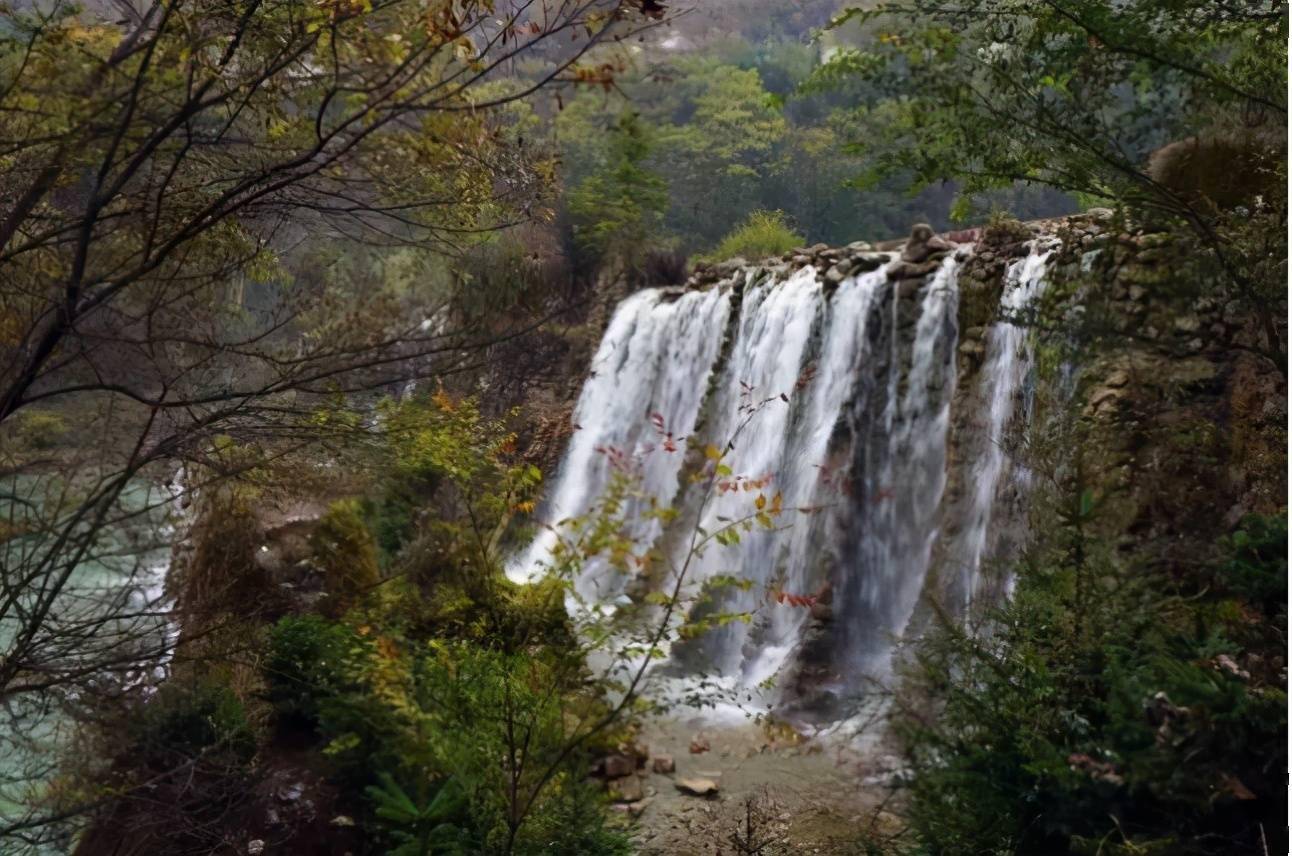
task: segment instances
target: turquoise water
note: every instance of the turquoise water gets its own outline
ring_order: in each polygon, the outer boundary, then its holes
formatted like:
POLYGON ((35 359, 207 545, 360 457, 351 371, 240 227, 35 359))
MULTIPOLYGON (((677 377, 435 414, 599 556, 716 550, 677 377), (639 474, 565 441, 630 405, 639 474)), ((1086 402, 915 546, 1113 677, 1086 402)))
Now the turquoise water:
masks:
MULTIPOLYGON (((38 816, 50 802, 51 789, 67 761, 77 761, 77 719, 125 693, 144 692, 164 674, 171 634, 164 585, 174 529, 174 497, 161 487, 142 480, 129 484, 106 508, 102 528, 76 520, 75 511, 83 507, 88 492, 53 476, 28 476, 0 482, 0 523, 10 536, 0 541, 0 579, 4 584, 0 606, 0 655, 12 657, 27 617, 45 606, 49 611, 23 657, 32 663, 13 684, 28 686, 37 681, 49 685, 29 692, 10 692, 0 705, 0 829, 38 816)), ((51 835, 52 830, 25 841, 16 836, 0 839, 0 853, 66 853, 72 842, 51 835)))

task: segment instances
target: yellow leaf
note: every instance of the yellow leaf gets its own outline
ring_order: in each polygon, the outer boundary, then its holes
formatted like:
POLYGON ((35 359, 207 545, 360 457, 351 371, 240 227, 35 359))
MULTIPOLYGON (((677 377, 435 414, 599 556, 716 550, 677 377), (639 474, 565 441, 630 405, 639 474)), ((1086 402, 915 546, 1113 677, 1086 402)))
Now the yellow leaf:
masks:
POLYGON ((765 496, 761 492, 757 497, 755 501, 755 507, 761 511, 766 505, 767 500, 765 496))
POLYGON ((717 460, 722 457, 722 453, 717 447, 712 444, 710 444, 705 447, 704 453, 706 457, 711 460, 717 460))

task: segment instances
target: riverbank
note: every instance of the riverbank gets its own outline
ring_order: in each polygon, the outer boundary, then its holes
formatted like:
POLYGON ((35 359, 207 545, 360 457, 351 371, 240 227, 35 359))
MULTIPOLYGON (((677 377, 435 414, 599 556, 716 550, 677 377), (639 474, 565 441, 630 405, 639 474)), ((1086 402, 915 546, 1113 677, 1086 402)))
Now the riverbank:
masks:
POLYGON ((860 832, 874 818, 887 819, 881 810, 886 794, 882 755, 861 752, 832 735, 805 736, 786 727, 752 722, 716 723, 702 717, 675 714, 646 722, 641 739, 652 757, 641 771, 644 799, 623 809, 637 814, 634 842, 643 856, 708 856, 754 852, 762 854, 845 854, 863 853, 860 832), (697 796, 678 787, 682 782, 715 784, 718 790, 709 796, 697 796), (672 773, 656 772, 655 759, 671 758, 676 768, 672 773), (763 849, 741 849, 732 839, 733 834, 763 849))

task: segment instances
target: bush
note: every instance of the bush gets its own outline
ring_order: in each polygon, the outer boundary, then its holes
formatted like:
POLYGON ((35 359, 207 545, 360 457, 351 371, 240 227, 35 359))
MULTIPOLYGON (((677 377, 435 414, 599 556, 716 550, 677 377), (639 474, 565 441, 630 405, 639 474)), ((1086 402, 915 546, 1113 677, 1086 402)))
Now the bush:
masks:
POLYGON ((280 717, 303 721, 313 728, 318 726, 321 712, 349 683, 347 668, 348 661, 361 646, 361 641, 348 626, 313 615, 285 617, 276 624, 271 633, 264 669, 267 688, 267 697, 280 717))
POLYGON ((380 576, 376 545, 364 521, 359 502, 352 500, 334 502, 311 534, 310 544, 315 560, 322 566, 329 613, 339 615, 352 606, 379 582, 380 576))
POLYGON ((131 747, 129 756, 133 762, 172 764, 179 758, 192 758, 211 752, 227 753, 242 761, 249 760, 255 749, 255 738, 242 703, 230 688, 211 681, 201 681, 193 684, 165 682, 134 717, 127 719, 127 729, 131 747))
POLYGON ((413 666, 435 770, 461 784, 469 795, 469 811, 478 853, 609 855, 630 853, 625 836, 607 826, 600 795, 585 783, 587 759, 582 752, 566 752, 569 735, 601 712, 600 701, 580 692, 581 667, 558 654, 539 650, 517 653, 493 651, 472 642, 435 644, 413 666), (512 766, 497 759, 516 758, 517 740, 523 739, 523 764, 512 766), (524 800, 516 805, 512 801, 517 794, 524 800))
POLYGON ((20 445, 33 450, 45 451, 56 447, 68 432, 68 425, 61 415, 48 411, 27 409, 18 413, 16 439, 20 445))
POLYGON ((721 261, 737 257, 752 261, 767 257, 780 255, 804 244, 805 238, 791 229, 784 212, 759 210, 751 213, 747 219, 725 236, 715 249, 704 258, 710 261, 721 261))

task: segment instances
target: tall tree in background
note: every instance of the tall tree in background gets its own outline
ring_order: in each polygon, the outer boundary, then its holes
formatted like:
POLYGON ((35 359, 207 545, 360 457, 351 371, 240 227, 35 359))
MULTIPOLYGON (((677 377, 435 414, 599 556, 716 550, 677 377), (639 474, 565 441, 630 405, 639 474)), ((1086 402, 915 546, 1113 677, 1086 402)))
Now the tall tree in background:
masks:
POLYGON ((0 597, 0 757, 7 757, 0 836, 36 840, 46 819, 30 802, 53 762, 36 751, 50 728, 44 714, 92 704, 96 694, 127 691, 169 655, 174 635, 158 631, 168 611, 147 567, 159 559, 132 538, 138 523, 153 533, 162 502, 141 485, 160 483, 182 466, 188 477, 171 492, 193 491, 274 455, 319 447, 356 426, 320 416, 337 396, 387 388, 411 376, 442 375, 471 362, 478 349, 513 332, 428 322, 445 302, 293 274, 282 260, 309 239, 453 250, 541 211, 550 185, 551 163, 513 143, 502 125, 503 108, 549 86, 597 76, 579 64, 588 48, 632 30, 631 7, 614 0, 504 2, 224 0, 119 3, 109 24, 61 1, 26 12, 0 11, 0 597), (524 57, 543 70, 519 82, 501 79, 524 57))
POLYGON ((598 259, 611 259, 630 265, 638 261, 658 232, 668 203, 668 194, 664 180, 643 165, 651 149, 647 128, 635 112, 624 112, 608 136, 605 162, 571 191, 568 204, 575 223, 575 238, 581 250, 598 259))
POLYGON ((662 155, 678 165, 679 172, 674 181, 673 218, 688 240, 700 239, 700 247, 718 242, 731 223, 740 221, 744 213, 760 206, 759 185, 780 169, 778 145, 787 133, 787 124, 770 93, 764 89, 757 70, 720 65, 704 82, 704 90, 694 98, 694 111, 689 123, 673 127, 661 141, 662 155))

